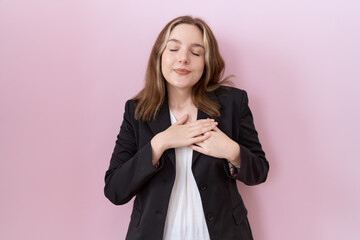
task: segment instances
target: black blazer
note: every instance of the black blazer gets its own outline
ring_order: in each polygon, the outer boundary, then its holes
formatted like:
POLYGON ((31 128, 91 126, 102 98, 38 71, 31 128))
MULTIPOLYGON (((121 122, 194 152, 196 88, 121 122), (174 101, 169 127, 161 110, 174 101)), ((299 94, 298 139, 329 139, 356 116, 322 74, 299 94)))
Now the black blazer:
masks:
MULTIPOLYGON (((167 99, 163 103, 155 120, 150 122, 139 121, 134 119, 136 104, 133 100, 127 100, 125 107, 124 117, 111 159, 109 168, 105 175, 105 186, 104 191, 107 198, 116 205, 124 204, 136 196, 126 239, 133 240, 137 239, 146 240, 162 240, 164 227, 170 196, 175 178, 175 149, 169 149, 164 152, 159 161, 160 165, 156 170, 152 164, 152 155, 150 141, 156 134, 167 129, 171 125, 169 109, 167 99)), ((254 127, 252 114, 248 106, 247 93, 243 90, 230 87, 223 87, 208 95, 210 98, 221 105, 221 118, 214 118, 218 123, 218 128, 239 144, 241 153, 241 169, 234 179, 230 174, 227 160, 204 155, 198 152, 193 151, 192 169, 200 194, 207 225, 211 240, 239 239, 244 240, 253 239, 250 227, 247 218, 247 211, 237 188, 235 179, 239 180, 248 185, 254 185, 266 181, 269 165, 259 141, 257 132, 254 127)), ((212 118, 199 109, 197 119, 212 118)))

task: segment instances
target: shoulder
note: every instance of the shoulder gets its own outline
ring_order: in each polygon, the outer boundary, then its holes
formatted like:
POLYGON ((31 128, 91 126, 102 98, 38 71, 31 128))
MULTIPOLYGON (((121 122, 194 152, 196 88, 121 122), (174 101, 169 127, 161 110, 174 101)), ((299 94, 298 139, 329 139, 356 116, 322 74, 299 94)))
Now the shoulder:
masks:
POLYGON ((136 100, 132 99, 128 99, 127 101, 126 99, 125 108, 125 109, 129 108, 131 109, 135 109, 137 105, 138 102, 136 100))
POLYGON ((245 90, 233 87, 227 86, 221 86, 221 87, 217 89, 213 92, 220 103, 220 104, 229 103, 235 102, 240 103, 246 99, 247 99, 247 94, 245 90))
POLYGON ((132 99, 128 99, 125 103, 124 112, 124 117, 127 117, 131 119, 134 119, 136 107, 138 102, 136 100, 132 99))

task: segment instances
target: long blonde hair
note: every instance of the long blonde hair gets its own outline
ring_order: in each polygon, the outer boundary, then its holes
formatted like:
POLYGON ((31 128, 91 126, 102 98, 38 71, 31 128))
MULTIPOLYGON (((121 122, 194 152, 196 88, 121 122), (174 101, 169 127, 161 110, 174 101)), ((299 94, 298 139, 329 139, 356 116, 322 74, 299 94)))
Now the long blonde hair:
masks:
POLYGON ((202 111, 213 117, 220 117, 219 105, 209 99, 207 95, 221 86, 227 84, 233 84, 228 79, 230 76, 221 81, 220 80, 223 76, 225 65, 224 61, 221 57, 216 39, 208 25, 201 18, 194 18, 190 16, 180 16, 169 22, 162 30, 158 36, 152 49, 148 63, 145 79, 145 87, 132 99, 138 102, 135 112, 135 120, 151 121, 155 119, 158 111, 163 103, 166 96, 166 87, 165 80, 162 74, 161 67, 161 57, 165 48, 171 32, 178 24, 189 24, 197 26, 201 31, 203 35, 203 41, 205 49, 205 63, 204 72, 201 78, 192 88, 192 100, 195 106, 202 111))

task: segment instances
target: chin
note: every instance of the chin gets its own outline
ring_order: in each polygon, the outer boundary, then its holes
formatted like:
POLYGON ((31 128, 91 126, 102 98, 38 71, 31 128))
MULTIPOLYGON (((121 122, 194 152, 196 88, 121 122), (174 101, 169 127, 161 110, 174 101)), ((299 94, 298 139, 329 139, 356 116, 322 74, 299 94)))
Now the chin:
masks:
POLYGON ((170 81, 166 80, 168 85, 170 85, 172 87, 182 89, 191 88, 199 81, 192 80, 194 79, 181 78, 175 77, 177 78, 172 78, 170 81))

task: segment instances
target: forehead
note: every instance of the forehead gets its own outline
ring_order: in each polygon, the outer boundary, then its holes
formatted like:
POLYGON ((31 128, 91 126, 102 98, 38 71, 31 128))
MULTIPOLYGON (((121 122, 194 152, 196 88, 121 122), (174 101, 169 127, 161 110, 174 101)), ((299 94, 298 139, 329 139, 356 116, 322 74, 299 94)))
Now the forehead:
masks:
POLYGON ((185 24, 179 24, 172 30, 170 34, 169 39, 174 39, 178 40, 182 43, 186 43, 193 44, 193 43, 202 44, 203 42, 203 38, 201 30, 196 26, 195 25, 185 24))

